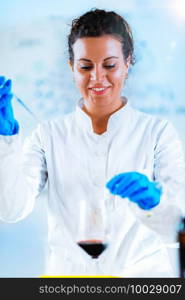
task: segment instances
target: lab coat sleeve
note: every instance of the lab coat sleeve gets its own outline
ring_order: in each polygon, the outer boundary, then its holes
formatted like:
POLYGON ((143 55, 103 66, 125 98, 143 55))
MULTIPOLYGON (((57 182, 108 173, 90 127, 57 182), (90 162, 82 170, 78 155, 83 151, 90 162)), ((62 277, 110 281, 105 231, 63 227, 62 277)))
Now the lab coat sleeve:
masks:
POLYGON ((154 178, 151 178, 155 181, 158 182, 162 189, 162 194, 160 204, 148 212, 137 208, 137 213, 144 224, 148 226, 153 230, 157 232, 167 241, 174 240, 178 229, 178 223, 180 219, 185 213, 185 165, 184 154, 182 144, 177 132, 171 123, 165 120, 163 124, 157 132, 154 148, 154 178))
POLYGON ((154 166, 154 180, 161 184, 163 193, 161 199, 161 204, 160 208, 165 210, 167 206, 174 206, 174 209, 178 207, 183 215, 185 214, 185 164, 184 153, 181 141, 175 129, 169 121, 159 135, 156 145, 155 149, 154 166))
POLYGON ((33 209, 35 201, 43 188, 47 180, 47 169, 45 155, 43 147, 41 126, 39 125, 37 129, 33 132, 31 136, 25 139, 25 141, 22 146, 20 134, 9 136, 4 136, 0 135, 0 206, 0 220, 6 222, 16 222, 26 217, 33 209))

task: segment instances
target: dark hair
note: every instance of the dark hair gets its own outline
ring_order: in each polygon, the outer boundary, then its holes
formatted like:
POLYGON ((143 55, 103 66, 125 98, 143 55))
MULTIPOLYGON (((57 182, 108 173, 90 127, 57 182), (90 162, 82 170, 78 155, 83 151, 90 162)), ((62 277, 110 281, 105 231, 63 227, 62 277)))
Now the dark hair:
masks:
POLYGON ((106 34, 110 34, 116 37, 121 41, 123 54, 125 61, 130 55, 130 63, 134 65, 134 43, 131 29, 129 25, 123 17, 112 11, 108 11, 97 9, 93 9, 76 19, 72 21, 71 31, 68 37, 68 43, 69 59, 72 64, 74 61, 74 55, 72 46, 78 38, 89 37, 98 37, 102 36, 106 34))

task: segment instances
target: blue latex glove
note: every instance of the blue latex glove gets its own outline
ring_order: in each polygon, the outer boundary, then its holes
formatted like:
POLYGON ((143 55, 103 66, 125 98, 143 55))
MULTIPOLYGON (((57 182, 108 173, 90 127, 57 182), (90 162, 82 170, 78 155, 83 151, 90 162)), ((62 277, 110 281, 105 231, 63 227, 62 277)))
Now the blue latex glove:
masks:
POLYGON ((11 80, 5 80, 7 79, 3 76, 0 76, 0 135, 10 136, 11 135, 17 134, 19 130, 19 125, 17 121, 16 121, 14 117, 13 110, 12 106, 11 101, 13 97, 11 90, 12 85, 11 80))
POLYGON ((146 176, 140 173, 136 172, 129 172, 125 173, 122 173, 115 176, 106 184, 106 186, 110 191, 113 195, 118 195, 123 198, 129 198, 129 200, 134 202, 138 204, 139 207, 145 210, 149 210, 159 204, 162 191, 157 185, 155 182, 151 182, 146 176))

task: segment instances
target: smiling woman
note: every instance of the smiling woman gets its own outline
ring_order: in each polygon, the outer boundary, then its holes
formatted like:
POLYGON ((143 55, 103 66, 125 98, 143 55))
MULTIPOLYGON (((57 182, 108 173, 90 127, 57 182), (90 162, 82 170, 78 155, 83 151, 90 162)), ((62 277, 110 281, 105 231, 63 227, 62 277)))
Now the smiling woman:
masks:
POLYGON ((176 223, 182 214, 184 205, 184 183, 185 173, 182 146, 176 131, 168 121, 141 112, 133 108, 127 98, 121 95, 130 65, 134 63, 133 52, 133 40, 130 27, 124 19, 114 12, 96 9, 90 11, 73 21, 69 37, 69 60, 76 84, 82 96, 77 104, 74 112, 39 125, 21 147, 19 132, 21 128, 15 119, 11 102, 12 98, 11 81, 0 75, 0 191, 0 219, 7 222, 14 222, 25 218, 33 209, 35 201, 48 180, 48 225, 49 229, 48 242, 50 249, 45 271, 46 275, 107 275, 129 277, 169 277, 174 276, 167 251, 169 243, 174 242, 176 223))
POLYGON ((73 46, 74 52, 74 64, 72 65, 75 81, 84 99, 84 109, 86 109, 92 117, 101 117, 102 113, 108 117, 123 106, 123 102, 121 98, 121 91, 128 72, 129 62, 126 63, 123 55, 120 41, 110 35, 105 35, 101 37, 83 38, 77 40, 73 46))
POLYGON ((121 47, 120 41, 110 35, 105 35, 101 37, 81 38, 76 41, 73 47, 75 55, 74 56, 74 62, 72 67, 76 84, 80 91, 84 99, 84 105, 82 109, 91 117, 94 132, 100 134, 106 131, 107 127, 108 118, 125 104, 121 98, 121 91, 128 72, 129 62, 125 63, 121 47))
POLYGON ((84 104, 82 108, 91 118, 94 132, 101 134, 107 130, 108 117, 125 105, 127 100, 121 97, 121 92, 128 74, 129 65, 134 62, 133 55, 133 40, 131 30, 127 22, 121 17, 113 12, 106 13, 102 10, 96 10, 93 14, 90 11, 78 19, 73 20, 71 32, 69 36, 69 42, 70 64, 74 73, 74 77, 76 84, 82 95, 84 100, 84 104))

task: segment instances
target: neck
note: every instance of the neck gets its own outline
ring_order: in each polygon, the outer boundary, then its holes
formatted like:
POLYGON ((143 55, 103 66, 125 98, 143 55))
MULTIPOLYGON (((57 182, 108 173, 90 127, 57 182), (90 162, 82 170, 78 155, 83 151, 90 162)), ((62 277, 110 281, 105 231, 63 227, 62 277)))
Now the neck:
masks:
POLYGON ((89 103, 85 101, 83 106, 82 109, 83 111, 89 115, 91 119, 98 120, 106 119, 108 118, 114 113, 123 107, 127 103, 127 99, 124 97, 118 101, 113 105, 100 107, 94 106, 94 107, 88 104, 89 103))
POLYGON ((107 130, 107 126, 109 117, 114 113, 120 109, 125 105, 127 101, 125 97, 123 101, 123 99, 119 99, 121 100, 113 107, 111 104, 111 108, 107 107, 94 108, 87 105, 89 104, 85 103, 84 102, 83 108, 82 106, 83 111, 89 115, 91 119, 93 128, 93 131, 98 134, 101 134, 107 130))

